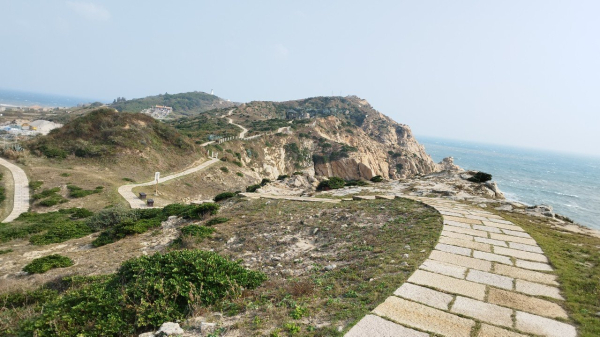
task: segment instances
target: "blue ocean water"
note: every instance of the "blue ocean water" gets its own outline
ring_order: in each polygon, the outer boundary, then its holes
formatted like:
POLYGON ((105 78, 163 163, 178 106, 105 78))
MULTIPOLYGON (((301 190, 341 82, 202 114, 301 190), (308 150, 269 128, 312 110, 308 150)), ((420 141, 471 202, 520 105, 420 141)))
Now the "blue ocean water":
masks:
POLYGON ((31 106, 38 105, 44 107, 73 107, 80 103, 90 103, 98 100, 96 100, 83 98, 37 93, 18 91, 14 90, 0 89, 0 105, 25 106, 31 106))
POLYGON ((578 223, 596 229, 600 229, 600 158, 575 155, 520 148, 428 137, 416 137, 435 161, 439 162, 445 157, 452 156, 456 164, 465 169, 482 171, 492 174, 500 189, 508 199, 518 201, 530 205, 546 204, 552 206, 556 212, 569 217, 578 223))

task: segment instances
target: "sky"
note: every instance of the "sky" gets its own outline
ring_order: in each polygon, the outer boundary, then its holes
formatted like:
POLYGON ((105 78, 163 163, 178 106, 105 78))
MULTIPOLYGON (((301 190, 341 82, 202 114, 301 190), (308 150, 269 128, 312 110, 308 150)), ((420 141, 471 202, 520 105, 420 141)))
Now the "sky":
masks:
POLYGON ((397 1, 311 1, 100 1, 0 0, 0 88, 92 98, 110 102, 117 97, 135 98, 167 92, 214 91, 218 96, 238 102, 257 100, 281 101, 315 96, 356 95, 368 100, 375 109, 412 128, 414 134, 585 154, 600 155, 600 1, 521 1, 397 1))

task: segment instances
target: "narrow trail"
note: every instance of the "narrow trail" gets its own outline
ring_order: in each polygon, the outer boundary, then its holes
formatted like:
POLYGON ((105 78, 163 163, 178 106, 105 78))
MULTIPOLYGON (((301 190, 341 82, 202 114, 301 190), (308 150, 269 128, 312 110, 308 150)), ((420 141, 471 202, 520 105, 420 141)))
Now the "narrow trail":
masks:
MULTIPOLYGON (((118 193, 130 204, 131 208, 147 208, 145 201, 141 200, 132 190, 137 187, 146 186, 150 186, 155 184, 155 180, 144 183, 123 185, 118 188, 118 193)), ((190 168, 184 171, 160 178, 158 183, 161 183, 193 173, 197 172, 206 168, 220 161, 215 158, 211 158, 206 161, 196 166, 190 168)))
POLYGON ((0 158, 0 164, 10 170, 14 184, 14 190, 13 207, 11 213, 1 222, 5 223, 13 221, 23 213, 28 211, 30 200, 29 181, 25 172, 21 168, 2 158, 0 158))

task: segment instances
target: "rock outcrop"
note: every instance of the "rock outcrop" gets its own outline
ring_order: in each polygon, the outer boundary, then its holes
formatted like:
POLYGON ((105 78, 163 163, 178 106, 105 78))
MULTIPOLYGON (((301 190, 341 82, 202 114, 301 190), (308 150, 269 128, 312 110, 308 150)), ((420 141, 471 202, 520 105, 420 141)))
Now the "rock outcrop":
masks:
POLYGON ((292 125, 292 127, 285 127, 289 132, 279 134, 279 137, 262 138, 263 146, 256 157, 243 159, 244 163, 252 167, 257 172, 272 179, 280 175, 300 171, 324 177, 336 176, 346 179, 369 179, 379 174, 386 179, 396 179, 405 178, 419 174, 427 174, 440 170, 439 165, 435 163, 413 136, 411 129, 406 125, 398 123, 374 109, 367 101, 353 96, 346 97, 319 97, 287 102, 253 102, 241 105, 230 117, 250 129, 267 124, 292 125), (287 119, 289 123, 282 123, 282 119, 287 119), (247 122, 251 116, 253 122, 247 122))
POLYGON ((464 171, 464 170, 454 163, 454 161, 453 157, 446 157, 439 163, 438 164, 438 169, 442 171, 464 171))

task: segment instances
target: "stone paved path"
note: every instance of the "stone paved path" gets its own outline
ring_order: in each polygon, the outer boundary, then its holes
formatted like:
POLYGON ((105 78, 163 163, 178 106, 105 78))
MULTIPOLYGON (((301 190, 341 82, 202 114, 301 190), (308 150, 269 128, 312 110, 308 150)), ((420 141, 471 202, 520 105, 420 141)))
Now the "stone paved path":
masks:
MULTIPOLYGON (((138 198, 138 197, 132 190, 137 187, 154 185, 156 181, 151 181, 145 183, 135 184, 131 184, 123 185, 118 188, 118 192, 122 197, 126 199, 132 208, 147 208, 145 201, 138 198)), ((160 178, 158 183, 161 183, 180 177, 193 173, 197 172, 206 168, 210 166, 215 163, 219 162, 219 159, 212 158, 198 165, 181 172, 160 178)))
POLYGON ((439 242, 429 257, 412 276, 370 314, 357 323, 345 336, 350 337, 382 337, 403 336, 418 337, 433 336, 516 337, 533 335, 559 337, 571 337, 577 335, 575 327, 560 321, 569 317, 559 304, 564 300, 558 288, 557 279, 542 250, 524 230, 494 214, 482 210, 446 200, 423 198, 413 198, 435 207, 443 216, 444 224, 439 242))
POLYGON ((10 214, 2 222, 6 223, 14 220, 21 214, 28 211, 30 200, 29 182, 26 173, 19 167, 4 159, 0 158, 0 164, 10 170, 14 183, 14 197, 13 208, 10 214))

